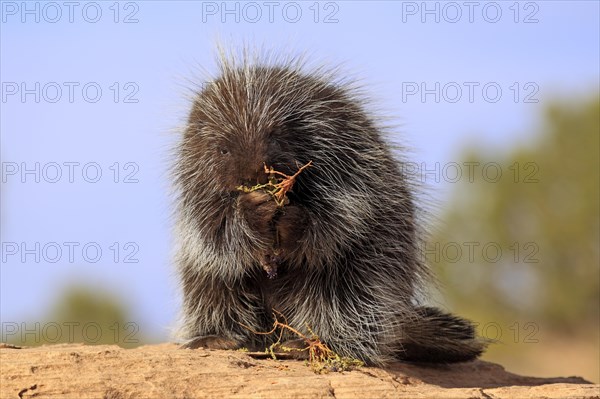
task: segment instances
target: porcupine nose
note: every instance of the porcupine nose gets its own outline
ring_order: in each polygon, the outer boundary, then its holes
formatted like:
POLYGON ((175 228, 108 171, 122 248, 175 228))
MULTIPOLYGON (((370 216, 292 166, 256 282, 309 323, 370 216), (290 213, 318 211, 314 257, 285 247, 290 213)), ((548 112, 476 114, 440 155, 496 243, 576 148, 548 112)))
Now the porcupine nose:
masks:
POLYGON ((265 172, 264 167, 265 163, 261 161, 259 164, 252 163, 252 166, 248 165, 242 172, 243 180, 243 184, 247 186, 251 187, 258 184, 264 184, 268 182, 268 176, 265 172))

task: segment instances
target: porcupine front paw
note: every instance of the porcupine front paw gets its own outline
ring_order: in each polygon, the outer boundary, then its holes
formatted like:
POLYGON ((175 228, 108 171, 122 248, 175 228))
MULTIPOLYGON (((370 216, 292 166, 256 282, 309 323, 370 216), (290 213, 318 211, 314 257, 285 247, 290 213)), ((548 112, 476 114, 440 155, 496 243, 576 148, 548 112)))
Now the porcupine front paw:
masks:
POLYGON ((308 222, 308 218, 304 209, 299 206, 290 204, 290 205, 284 207, 275 224, 276 226, 277 242, 280 254, 283 259, 297 249, 306 229, 308 222))
POLYGON ((278 208, 276 202, 272 199, 271 195, 263 191, 256 190, 252 192, 239 194, 238 204, 241 213, 251 231, 264 241, 271 242, 274 236, 274 231, 273 220, 278 208))

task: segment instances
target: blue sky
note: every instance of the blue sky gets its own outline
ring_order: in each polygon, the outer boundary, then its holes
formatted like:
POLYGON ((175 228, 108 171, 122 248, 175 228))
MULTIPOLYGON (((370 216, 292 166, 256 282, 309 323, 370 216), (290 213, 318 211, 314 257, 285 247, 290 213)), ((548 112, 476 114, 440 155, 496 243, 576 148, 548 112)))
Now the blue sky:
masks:
MULTIPOLYGON (((426 2, 429 10, 439 9, 439 23, 433 14, 422 14, 422 2, 363 1, 275 3, 272 22, 265 2, 226 4, 233 13, 223 13, 222 2, 156 1, 120 3, 118 17, 113 2, 78 3, 69 22, 69 9, 59 1, 58 10, 38 2, 27 2, 33 14, 23 13, 22 2, 3 1, 0 37, 2 96, 1 103, 2 211, 1 321, 19 322, 38 317, 70 282, 85 282, 116 293, 131 306, 135 319, 149 332, 164 337, 175 319, 178 303, 171 263, 171 206, 167 171, 174 130, 184 122, 191 80, 199 80, 199 66, 214 72, 214 44, 217 39, 236 45, 247 41, 292 54, 307 53, 310 60, 330 65, 343 64, 344 71, 360 79, 385 115, 400 126, 394 133, 394 140, 411 145, 410 161, 430 164, 460 161, 457 152, 467 144, 481 143, 498 155, 515 145, 532 140, 546 101, 555 98, 575 98, 599 92, 599 3, 595 1, 477 2, 470 21, 468 8, 459 3, 426 2), (440 101, 436 104, 433 93, 420 100, 420 93, 408 95, 407 88, 434 89, 439 82, 440 101), (24 260, 13 242, 34 250, 24 260), (498 87, 503 93, 497 102, 491 102, 498 87), (461 99, 453 103, 457 87, 463 91, 461 99), (468 98, 468 87, 474 87, 472 103, 468 98), (102 10, 98 21, 92 24, 96 10, 102 10), (103 94, 93 103, 98 86, 103 94), (128 15, 138 22, 122 23, 128 15), (138 263, 125 263, 127 254, 138 263), (69 101, 69 87, 73 88, 73 102, 69 101), (103 252, 94 264, 96 249, 103 252), (22 175, 23 167, 35 171, 22 175), (23 87, 31 92, 22 98, 23 87), (57 100, 57 86, 63 95, 57 100)), ((429 190, 442 206, 449 185, 428 180, 429 190)))

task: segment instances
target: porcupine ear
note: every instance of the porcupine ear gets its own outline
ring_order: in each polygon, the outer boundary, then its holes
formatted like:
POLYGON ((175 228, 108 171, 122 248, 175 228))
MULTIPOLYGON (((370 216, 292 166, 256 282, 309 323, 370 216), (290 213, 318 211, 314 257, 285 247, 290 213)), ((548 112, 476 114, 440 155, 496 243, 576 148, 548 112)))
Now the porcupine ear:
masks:
POLYGON ((479 356, 492 341, 476 336, 475 327, 469 320, 444 312, 439 309, 431 307, 420 307, 416 309, 417 316, 405 325, 406 338, 401 341, 401 349, 398 353, 398 358, 405 361, 433 363, 449 363, 473 360, 479 356))

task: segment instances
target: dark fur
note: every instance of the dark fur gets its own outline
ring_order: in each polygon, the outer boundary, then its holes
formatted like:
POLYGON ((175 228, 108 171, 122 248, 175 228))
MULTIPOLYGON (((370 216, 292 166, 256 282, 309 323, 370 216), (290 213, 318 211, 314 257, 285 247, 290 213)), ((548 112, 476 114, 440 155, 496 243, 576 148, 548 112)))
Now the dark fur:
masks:
POLYGON ((178 157, 174 170, 179 197, 178 216, 178 270, 183 290, 183 319, 181 334, 190 347, 234 348, 243 347, 263 349, 273 338, 250 331, 269 331, 273 325, 272 308, 284 314, 291 326, 306 332, 307 323, 335 352, 363 360, 369 364, 381 364, 398 359, 414 361, 447 362, 470 360, 480 355, 486 344, 476 337, 471 322, 415 303, 430 275, 419 254, 420 238, 413 190, 398 165, 376 119, 365 108, 366 103, 349 84, 336 79, 335 74, 318 69, 307 72, 301 63, 286 59, 280 62, 242 59, 238 61, 222 56, 219 76, 197 93, 185 131, 177 149, 178 157), (314 166, 301 172, 289 197, 290 203, 280 209, 265 192, 242 193, 235 188, 243 184, 252 185, 266 180, 263 163, 289 175, 311 160, 314 166), (278 277, 270 280, 260 265, 275 246, 279 249, 278 277))

